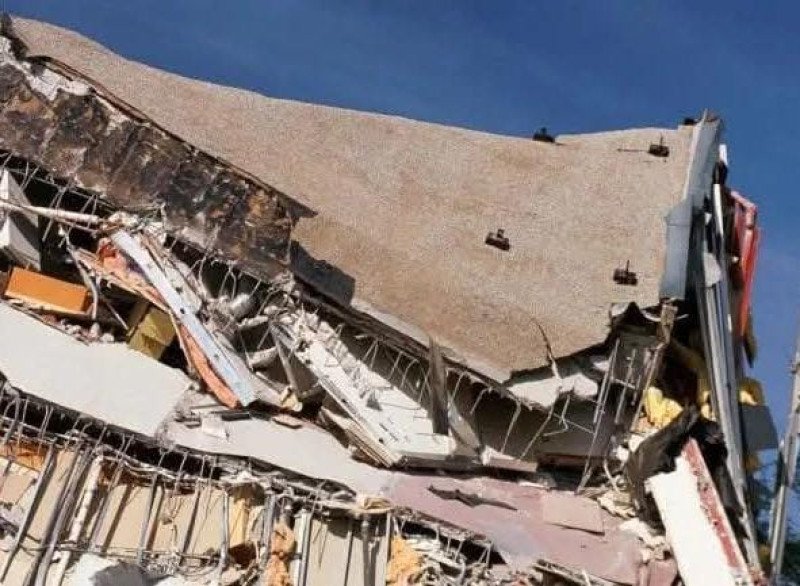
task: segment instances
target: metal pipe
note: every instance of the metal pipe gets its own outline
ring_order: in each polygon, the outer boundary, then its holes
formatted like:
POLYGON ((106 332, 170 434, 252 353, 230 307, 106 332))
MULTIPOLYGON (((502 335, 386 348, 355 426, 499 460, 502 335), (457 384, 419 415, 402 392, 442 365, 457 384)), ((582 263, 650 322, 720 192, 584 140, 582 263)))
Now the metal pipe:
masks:
POLYGON ((8 419, 7 414, 12 405, 15 408, 14 417, 11 421, 7 430, 3 437, 0 441, 0 445, 6 445, 8 442, 19 421, 19 407, 21 399, 19 396, 15 396, 7 405, 3 412, 1 421, 4 423, 8 419))
POLYGON ((229 551, 229 535, 230 509, 229 494, 226 488, 223 493, 222 521, 221 532, 221 539, 220 554, 217 572, 218 577, 220 577, 228 563, 229 551))
POLYGON ((27 419, 28 409, 30 401, 29 398, 25 397, 20 420, 21 425, 18 426, 17 431, 17 435, 15 449, 15 457, 19 452, 21 444, 23 428, 27 419))
POLYGON ((16 459, 16 456, 12 457, 8 457, 1 476, 0 477, 0 492, 1 492, 10 473, 12 465, 16 459))
POLYGON ((173 486, 169 493, 165 507, 169 510, 169 507, 171 507, 180 487, 183 478, 185 465, 189 455, 187 451, 184 451, 182 460, 177 472, 173 481, 173 486))
POLYGON ((362 552, 363 562, 363 582, 365 585, 373 583, 373 573, 372 569, 370 533, 371 525, 371 518, 368 514, 364 514, 361 523, 362 552))
MULTIPOLYGON (((86 487, 80 499, 80 507, 71 528, 67 540, 68 543, 73 543, 77 546, 82 531, 86 522, 92 501, 96 493, 102 466, 103 457, 99 455, 94 458, 86 484, 86 487)), ((59 586, 62 582, 71 558, 71 551, 67 548, 63 548, 62 555, 55 570, 53 582, 54 586, 59 586)))
POLYGON ((84 223, 93 226, 97 226, 109 223, 106 219, 98 216, 63 210, 56 210, 45 207, 16 204, 4 201, 0 201, 0 209, 13 212, 30 213, 51 219, 57 222, 70 223, 84 223))
POLYGON ((249 368, 252 370, 264 369, 272 364, 278 356, 278 351, 277 346, 273 346, 273 347, 247 354, 247 360, 249 368))
POLYGON ((631 356, 628 357, 628 363, 625 378, 622 384, 622 390, 619 397, 614 419, 614 424, 617 425, 621 422, 622 410, 627 394, 628 389, 631 385, 631 381, 633 376, 633 366, 638 354, 637 348, 633 348, 631 356))
POLYGON ((540 437, 549 423, 555 411, 556 402, 553 402, 548 411, 547 415, 542 423, 534 434, 522 453, 519 457, 520 460, 524 460, 528 454, 540 437))
POLYGON ((515 409, 511 419, 500 449, 500 453, 505 453, 508 442, 512 432, 518 419, 521 412, 522 406, 521 402, 515 401, 515 409))
POLYGON ((100 531, 104 523, 110 501, 110 497, 116 487, 119 483, 124 465, 124 461, 123 457, 133 440, 133 436, 126 437, 124 435, 120 448, 117 452, 118 458, 117 464, 105 495, 103 497, 102 501, 89 541, 89 552, 95 552, 98 550, 97 543, 100 531))
MULTIPOLYGON (((0 491, 1 491, 11 470, 12 464, 16 461, 19 449, 19 442, 17 442, 17 449, 12 454, 8 454, 8 449, 6 458, 7 462, 0 479, 0 491)), ((12 431, 18 419, 17 415, 19 410, 18 407, 15 411, 15 417, 1 445, 6 445, 12 431)), ((19 398, 14 402, 18 405, 19 398)), ((5 419, 5 411, 2 418, 5 419)), ((2 384, 3 388, 5 388, 5 383, 2 384)), ((22 426, 18 426, 21 431, 22 426)))
POLYGON ((312 511, 304 511, 303 522, 303 538, 302 548, 300 552, 299 575, 298 586, 305 586, 307 579, 307 575, 310 555, 311 527, 313 516, 312 511))
POLYGON ((265 499, 264 510, 262 516, 261 545, 264 553, 259 563, 259 574, 263 573, 269 560, 274 520, 275 511, 277 500, 276 494, 268 492, 265 499))
POLYGON ((228 309, 236 322, 244 318, 255 309, 255 300, 251 293, 240 293, 231 299, 228 305, 228 309))
POLYGON ((272 338, 280 360, 292 390, 296 393, 299 388, 298 382, 295 376, 295 373, 289 357, 283 345, 283 343, 280 337, 275 330, 274 326, 270 325, 268 329, 272 338))
POLYGON ((26 584, 32 583, 36 586, 44 586, 49 566, 65 520, 70 511, 73 499, 77 481, 83 475, 90 460, 91 453, 87 451, 81 451, 80 447, 76 444, 74 456, 71 461, 66 479, 60 488, 59 493, 49 517, 43 537, 43 543, 46 538, 47 544, 46 549, 40 549, 30 569, 26 584))
POLYGON ((45 414, 42 421, 41 426, 38 431, 37 438, 37 457, 44 442, 44 437, 50 421, 54 412, 54 408, 46 404, 45 409, 45 414))
POLYGON ((179 565, 187 554, 188 549, 193 531, 199 503, 200 496, 204 489, 200 487, 200 481, 199 478, 195 486, 195 490, 188 522, 184 532, 181 548, 178 558, 179 565))
POLYGON ((69 479, 68 484, 62 494, 63 498, 59 499, 61 509, 57 518, 55 526, 50 535, 50 539, 48 547, 42 562, 39 567, 37 582, 37 586, 44 586, 47 578, 47 574, 57 545, 67 519, 72 513, 74 508, 77 504, 76 493, 81 481, 84 477, 88 467, 92 461, 92 452, 87 449, 81 456, 76 469, 69 479))
POLYGON ((271 320, 271 316, 261 315, 257 315, 250 318, 244 319, 237 323, 237 328, 241 331, 245 331, 263 325, 267 324, 271 320))
POLYGON ((352 553, 352 549, 354 537, 354 533, 353 529, 354 521, 352 517, 348 517, 348 529, 347 534, 348 540, 346 560, 346 565, 345 570, 343 574, 343 580, 342 585, 347 586, 349 582, 350 564, 352 553))

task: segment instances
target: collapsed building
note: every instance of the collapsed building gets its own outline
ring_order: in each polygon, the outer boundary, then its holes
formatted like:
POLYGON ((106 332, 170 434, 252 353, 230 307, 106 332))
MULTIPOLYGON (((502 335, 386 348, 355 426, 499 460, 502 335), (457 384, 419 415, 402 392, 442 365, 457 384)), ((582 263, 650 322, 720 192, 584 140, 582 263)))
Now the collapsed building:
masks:
POLYGON ((0 442, 0 581, 4 584, 530 584, 653 585, 757 584, 764 581, 750 480, 759 452, 776 444, 759 384, 745 373, 757 354, 750 304, 759 235, 756 206, 728 186, 721 120, 709 113, 678 126, 552 137, 543 130, 529 140, 270 98, 173 75, 121 57, 73 32, 27 19, 4 17, 0 40, 0 251, 2 255, 0 442))

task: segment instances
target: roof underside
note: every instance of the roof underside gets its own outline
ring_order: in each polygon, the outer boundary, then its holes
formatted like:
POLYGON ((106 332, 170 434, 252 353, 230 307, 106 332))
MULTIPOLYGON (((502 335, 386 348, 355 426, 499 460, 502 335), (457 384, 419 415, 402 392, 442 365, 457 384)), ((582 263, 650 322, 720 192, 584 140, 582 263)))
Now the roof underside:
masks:
POLYGON ((547 342, 556 357, 570 355, 602 342, 608 334, 608 307, 615 302, 634 302, 644 307, 657 304, 665 250, 665 214, 682 196, 691 148, 692 128, 634 130, 559 137, 555 145, 391 117, 282 100, 178 76, 124 59, 73 31, 15 17, 14 29, 27 46, 29 58, 44 56, 65 65, 189 143, 240 168, 307 206, 314 214, 300 219, 294 231, 294 271, 323 291, 420 339, 431 337, 483 373, 502 382, 513 372, 537 368, 547 364, 547 342), (484 244, 486 233, 503 227, 512 247, 507 253, 484 244), (636 286, 616 285, 612 278, 613 270, 628 263, 639 279, 636 286), (665 159, 649 155, 646 149, 663 138, 671 153, 665 159))

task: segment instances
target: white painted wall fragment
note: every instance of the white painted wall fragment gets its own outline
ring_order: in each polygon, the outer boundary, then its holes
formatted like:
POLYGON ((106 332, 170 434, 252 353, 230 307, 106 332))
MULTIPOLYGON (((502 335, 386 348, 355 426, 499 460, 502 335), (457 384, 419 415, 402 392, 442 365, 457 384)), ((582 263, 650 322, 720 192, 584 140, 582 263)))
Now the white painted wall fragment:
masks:
POLYGON ((674 472, 658 474, 647 480, 666 530, 666 536, 675 556, 681 577, 686 586, 738 586, 749 583, 734 576, 729 565, 720 541, 712 525, 706 515, 698 492, 697 479, 693 473, 689 464, 682 456, 676 459, 676 468, 674 472))
MULTIPOLYGON (((35 214, 27 212, 14 212, 0 211, 0 250, 12 260, 27 268, 40 269, 41 258, 40 253, 40 240, 38 230, 38 218, 35 214)), ((23 205, 31 205, 29 201, 20 187, 8 171, 4 170, 0 179, 0 201, 23 205)))

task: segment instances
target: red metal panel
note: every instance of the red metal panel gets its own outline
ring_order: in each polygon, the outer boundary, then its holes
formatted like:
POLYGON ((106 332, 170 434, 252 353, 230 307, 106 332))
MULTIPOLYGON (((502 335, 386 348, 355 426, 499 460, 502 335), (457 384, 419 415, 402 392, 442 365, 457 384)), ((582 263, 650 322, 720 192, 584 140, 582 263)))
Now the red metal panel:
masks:
POLYGON ((742 293, 737 313, 738 335, 743 337, 748 324, 754 279, 761 233, 757 223, 757 206, 737 192, 732 192, 731 196, 734 204, 734 245, 739 257, 736 277, 742 293))

